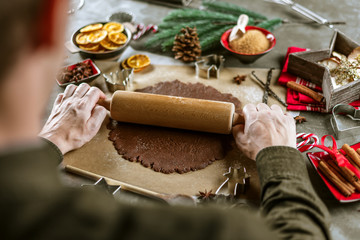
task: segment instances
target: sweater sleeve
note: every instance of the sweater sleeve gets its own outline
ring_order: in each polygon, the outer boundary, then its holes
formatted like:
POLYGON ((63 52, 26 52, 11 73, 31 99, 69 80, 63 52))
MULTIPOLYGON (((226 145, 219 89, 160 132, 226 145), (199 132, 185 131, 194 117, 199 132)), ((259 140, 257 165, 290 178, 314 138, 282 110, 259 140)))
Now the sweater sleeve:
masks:
POLYGON ((277 238, 262 219, 252 212, 234 208, 230 209, 218 209, 211 207, 188 207, 150 206, 133 206, 116 201, 111 195, 97 189, 89 188, 76 189, 65 187, 61 184, 57 175, 57 166, 62 157, 56 146, 49 142, 43 140, 41 144, 31 147, 0 153, 0 215, 7 221, 2 221, 1 234, 4 239, 104 239, 185 239, 189 240, 234 239, 270 240, 277 238))
POLYGON ((320 239, 329 238, 325 221, 327 213, 325 208, 314 192, 307 177, 303 160, 300 154, 293 149, 280 147, 264 149, 258 156, 258 164, 263 190, 263 212, 273 230, 253 212, 244 211, 237 209, 217 209, 209 207, 203 207, 130 206, 116 201, 109 195, 102 192, 86 189, 76 189, 64 187, 58 179, 56 167, 63 157, 54 144, 43 140, 39 146, 0 154, 0 197, 1 215, 5 220, 1 227, 3 236, 7 239, 162 239, 253 239, 278 239, 277 232, 281 233, 286 239, 320 239))
POLYGON ((326 207, 316 194, 309 179, 304 159, 300 152, 293 148, 280 146, 266 148, 260 151, 256 158, 257 166, 260 178, 262 192, 261 197, 262 206, 261 211, 263 215, 274 230, 279 233, 282 239, 330 239, 328 228, 329 213, 326 207))

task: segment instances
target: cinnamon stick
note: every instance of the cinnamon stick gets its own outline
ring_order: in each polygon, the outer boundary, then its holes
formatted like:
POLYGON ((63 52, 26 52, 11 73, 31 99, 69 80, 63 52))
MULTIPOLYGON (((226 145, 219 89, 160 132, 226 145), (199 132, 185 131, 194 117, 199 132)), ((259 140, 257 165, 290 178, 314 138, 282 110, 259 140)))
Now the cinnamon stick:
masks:
POLYGON ((342 148, 345 152, 356 164, 356 165, 360 167, 360 157, 358 153, 352 148, 347 144, 344 144, 342 147, 342 148))
POLYGON ((340 181, 336 176, 328 167, 325 163, 324 161, 320 161, 318 167, 319 170, 327 177, 329 181, 335 185, 343 195, 347 197, 351 195, 352 194, 350 190, 349 191, 345 184, 340 181))
POLYGON ((359 171, 360 171, 360 167, 348 156, 346 156, 346 159, 359 171))
POLYGON ((289 81, 288 83, 287 81, 287 87, 308 96, 319 102, 323 102, 324 101, 324 97, 320 94, 314 91, 307 87, 297 83, 293 81, 289 81))
POLYGON ((357 148, 356 152, 360 155, 360 148, 357 148))
POLYGON ((337 165, 335 163, 330 165, 333 166, 335 168, 337 167, 340 171, 341 175, 349 182, 353 185, 358 192, 360 192, 360 183, 358 178, 351 170, 346 167, 341 167, 337 165))
POLYGON ((357 148, 356 151, 360 157, 360 148, 357 148))
POLYGON ((349 182, 341 175, 341 171, 339 167, 337 166, 335 162, 331 161, 326 161, 326 163, 329 168, 339 179, 341 181, 353 192, 355 191, 355 187, 349 182))
POLYGON ((349 181, 352 183, 353 182, 359 182, 359 179, 358 178, 349 168, 345 167, 341 167, 339 166, 340 169, 343 173, 344 171, 345 176, 344 177, 349 181))

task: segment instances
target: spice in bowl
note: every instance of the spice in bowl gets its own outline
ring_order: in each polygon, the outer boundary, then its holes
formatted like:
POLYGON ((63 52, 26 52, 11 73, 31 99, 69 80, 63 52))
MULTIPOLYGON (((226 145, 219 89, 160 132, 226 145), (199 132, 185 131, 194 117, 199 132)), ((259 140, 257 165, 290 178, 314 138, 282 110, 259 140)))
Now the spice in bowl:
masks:
POLYGON ((70 70, 69 68, 66 68, 61 71, 58 76, 58 78, 60 81, 62 83, 77 82, 89 77, 89 76, 93 75, 92 67, 89 62, 82 62, 77 64, 76 64, 74 68, 70 70))
POLYGON ((245 54, 255 54, 260 53, 265 51, 270 48, 270 43, 268 39, 266 37, 261 31, 254 29, 252 30, 248 30, 242 37, 232 40, 229 45, 231 49, 232 49, 237 52, 245 54))
POLYGON ((75 64, 64 67, 58 72, 56 80, 58 84, 58 85, 63 87, 69 84, 79 84, 83 82, 89 82, 93 80, 98 76, 100 75, 100 71, 99 69, 91 59, 87 59, 83 61, 75 64))

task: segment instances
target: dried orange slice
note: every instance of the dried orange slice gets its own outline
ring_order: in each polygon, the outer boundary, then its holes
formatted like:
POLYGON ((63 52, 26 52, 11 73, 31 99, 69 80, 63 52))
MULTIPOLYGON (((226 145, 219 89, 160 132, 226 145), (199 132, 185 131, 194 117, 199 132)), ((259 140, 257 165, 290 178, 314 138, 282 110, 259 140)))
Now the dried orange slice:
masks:
POLYGON ((122 32, 124 30, 124 26, 122 24, 115 22, 108 22, 110 23, 106 23, 103 27, 103 29, 109 32, 109 33, 112 32, 122 32))
POLYGON ((84 45, 79 45, 79 49, 80 48, 84 50, 91 51, 97 51, 99 48, 99 44, 90 44, 92 43, 84 45))
POLYGON ((102 29, 103 25, 104 24, 98 23, 96 24, 92 24, 85 27, 80 30, 80 32, 90 32, 102 29))
POLYGON ((79 44, 84 45, 89 43, 88 38, 89 34, 88 36, 88 33, 79 33, 78 35, 77 33, 76 40, 75 38, 77 44, 79 44))
POLYGON ((98 43, 105 39, 107 35, 107 31, 103 30, 96 30, 96 31, 89 33, 88 34, 88 41, 91 43, 98 43))
POLYGON ((120 32, 112 32, 108 34, 108 36, 109 40, 116 44, 125 44, 127 40, 127 36, 124 34, 120 32))
POLYGON ((150 65, 150 60, 148 56, 147 55, 137 54, 128 58, 127 63, 131 68, 143 68, 149 65, 150 65))
POLYGON ((100 42, 101 46, 105 48, 106 49, 111 50, 115 50, 120 47, 122 46, 117 44, 116 44, 112 42, 106 37, 105 39, 100 42))
POLYGON ((135 74, 137 72, 139 72, 145 69, 147 67, 142 67, 144 68, 135 68, 134 70, 135 74))
MULTIPOLYGON (((122 61, 121 64, 122 69, 128 69, 132 68, 127 64, 128 59, 126 59, 122 61)), ((133 68, 135 73, 138 72, 139 72, 145 69, 147 66, 140 68, 133 68)))
POLYGON ((123 69, 130 69, 130 68, 127 64, 127 59, 125 59, 125 60, 121 62, 121 65, 123 69))
POLYGON ((96 51, 96 52, 101 53, 102 53, 108 50, 104 48, 99 44, 99 47, 96 51))

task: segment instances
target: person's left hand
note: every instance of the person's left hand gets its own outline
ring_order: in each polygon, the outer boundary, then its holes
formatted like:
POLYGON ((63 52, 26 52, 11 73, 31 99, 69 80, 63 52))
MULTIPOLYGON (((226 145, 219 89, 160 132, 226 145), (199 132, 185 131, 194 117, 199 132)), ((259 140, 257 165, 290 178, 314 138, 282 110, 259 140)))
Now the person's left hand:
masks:
POLYGON ((99 130, 107 112, 104 107, 97 105, 98 100, 106 98, 105 94, 97 88, 91 87, 87 84, 82 84, 78 86, 70 85, 65 89, 64 93, 58 95, 51 113, 39 136, 47 139, 57 145, 63 154, 82 146, 93 138, 99 130))

